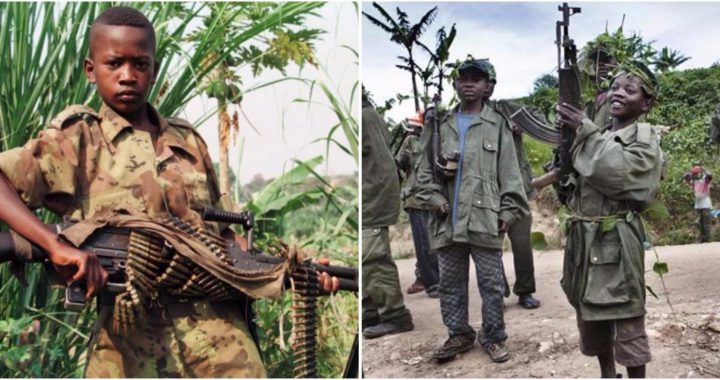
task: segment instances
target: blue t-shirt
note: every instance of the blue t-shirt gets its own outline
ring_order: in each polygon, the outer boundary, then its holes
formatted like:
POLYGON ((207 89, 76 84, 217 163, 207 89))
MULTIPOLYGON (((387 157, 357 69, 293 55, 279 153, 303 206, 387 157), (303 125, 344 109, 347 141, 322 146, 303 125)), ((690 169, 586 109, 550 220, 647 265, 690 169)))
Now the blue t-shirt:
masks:
POLYGON ((456 124, 458 128, 459 136, 459 145, 460 156, 457 170, 455 176, 455 185, 452 203, 451 218, 453 227, 455 226, 457 219, 458 197, 460 189, 463 167, 465 140, 468 131, 472 123, 476 116, 475 114, 467 114, 458 112, 456 115, 456 124))

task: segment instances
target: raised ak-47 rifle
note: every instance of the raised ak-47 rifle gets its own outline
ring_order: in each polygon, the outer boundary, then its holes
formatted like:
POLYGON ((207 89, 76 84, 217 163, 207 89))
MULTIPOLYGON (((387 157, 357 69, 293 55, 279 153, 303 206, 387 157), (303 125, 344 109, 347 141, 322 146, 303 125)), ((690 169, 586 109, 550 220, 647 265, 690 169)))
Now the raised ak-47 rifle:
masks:
MULTIPOLYGON (((80 245, 79 249, 96 254, 99 264, 110 274, 101 298, 114 297, 116 322, 119 329, 127 329, 142 317, 141 307, 142 299, 138 299, 138 294, 156 294, 158 303, 174 303, 198 297, 211 300, 243 299, 243 295, 231 286, 221 281, 177 251, 160 236, 147 230, 122 227, 103 227, 94 232, 80 245)), ((285 282, 293 291, 293 322, 298 335, 293 348, 296 358, 294 373, 296 377, 316 377, 316 351, 318 347, 316 339, 316 298, 323 294, 318 281, 320 272, 325 272, 340 279, 340 290, 358 291, 357 268, 322 265, 305 260, 290 265, 291 271, 285 276, 285 282)), ((289 258, 268 255, 253 248, 253 217, 251 212, 235 213, 217 209, 206 208, 200 211, 203 220, 240 225, 245 229, 248 242, 248 250, 242 250, 235 242, 227 241, 208 231, 191 226, 177 218, 163 219, 162 224, 191 238, 205 246, 227 265, 237 270, 260 274, 274 271, 289 258)), ((0 263, 10 261, 11 268, 30 262, 45 262, 48 254, 12 232, 0 233, 0 263)), ((83 282, 75 282, 66 287, 65 306, 67 310, 80 310, 85 307, 85 286, 83 282)), ((59 233, 71 227, 74 223, 68 221, 46 226, 59 233)), ((353 368, 351 361, 347 368, 353 368)))
MULTIPOLYGON (((566 2, 557 8, 562 14, 562 20, 556 22, 556 35, 559 93, 558 104, 567 103, 579 109, 582 107, 581 90, 577 60, 577 49, 573 39, 569 35, 569 23, 571 15, 582 12, 580 7, 569 7, 566 2)), ((575 130, 568 128, 562 128, 560 144, 556 152, 556 166, 559 170, 558 195, 560 201, 565 205, 575 186, 569 182, 570 176, 574 171, 571 150, 575 137, 575 130)))

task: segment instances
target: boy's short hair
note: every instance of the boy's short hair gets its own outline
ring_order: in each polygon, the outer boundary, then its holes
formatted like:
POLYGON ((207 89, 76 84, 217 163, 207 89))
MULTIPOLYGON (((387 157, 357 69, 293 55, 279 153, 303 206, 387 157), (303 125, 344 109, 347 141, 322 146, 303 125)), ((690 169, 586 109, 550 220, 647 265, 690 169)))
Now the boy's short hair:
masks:
MULTIPOLYGON (((149 39, 150 40, 153 52, 155 52, 156 42, 155 30, 149 20, 139 11, 133 8, 120 6, 115 7, 111 7, 100 14, 93 22, 91 26, 90 35, 91 41, 98 25, 123 26, 128 26, 141 28, 145 30, 149 39)), ((92 55, 92 42, 90 45, 90 55, 92 55)))

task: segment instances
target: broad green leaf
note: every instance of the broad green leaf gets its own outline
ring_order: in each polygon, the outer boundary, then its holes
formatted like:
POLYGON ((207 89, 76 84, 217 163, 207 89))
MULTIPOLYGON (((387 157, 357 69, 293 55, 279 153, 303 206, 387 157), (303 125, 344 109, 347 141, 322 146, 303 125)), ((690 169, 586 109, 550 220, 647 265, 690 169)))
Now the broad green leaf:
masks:
POLYGON ((531 244, 533 249, 542 250, 546 249, 548 245, 545 236, 542 232, 537 231, 533 231, 530 236, 531 238, 531 244))
POLYGON ((655 262, 653 266, 653 271, 659 275, 663 275, 669 273, 669 268, 667 263, 663 262, 655 262))
POLYGON ((609 217, 604 217, 602 220, 602 230, 603 232, 607 232, 612 230, 616 227, 617 221, 616 217, 612 216, 607 216, 609 217))
POLYGON ((669 211, 665 205, 662 201, 656 199, 648 205, 646 209, 643 211, 643 215, 647 220, 654 221, 664 220, 670 217, 669 211))

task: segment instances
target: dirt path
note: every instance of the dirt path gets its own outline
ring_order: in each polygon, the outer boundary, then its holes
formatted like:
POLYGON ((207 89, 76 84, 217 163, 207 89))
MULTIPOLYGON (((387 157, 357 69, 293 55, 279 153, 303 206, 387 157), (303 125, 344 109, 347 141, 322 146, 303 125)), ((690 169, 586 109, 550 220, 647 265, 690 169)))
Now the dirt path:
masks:
MULTIPOLYGON (((415 331, 363 341, 363 368, 365 377, 447 377, 454 378, 499 377, 521 378, 544 377, 583 378, 599 376, 596 359, 583 356, 579 351, 574 311, 568 303, 559 286, 562 267, 562 251, 546 251, 536 254, 535 264, 536 270, 537 296, 542 302, 541 308, 529 311, 518 306, 514 295, 506 300, 505 322, 509 338, 507 344, 513 355, 511 360, 502 364, 494 364, 479 346, 451 362, 440 365, 431 360, 432 351, 444 342, 447 333, 441 319, 438 300, 428 298, 423 294, 405 295, 405 301, 412 313, 415 323, 415 331)), ((669 295, 679 323, 675 323, 670 308, 665 300, 659 277, 653 272, 647 273, 647 283, 661 298, 648 297, 647 327, 654 360, 648 367, 648 377, 720 377, 720 243, 692 245, 661 247, 656 248, 661 259, 669 264, 670 272, 665 279, 669 295)), ((470 323, 477 329, 481 323, 480 310, 481 302, 471 269, 470 290, 470 323)), ((413 280, 414 260, 398 260, 402 288, 406 289, 413 280)), ((514 278, 511 253, 504 254, 504 261, 511 285, 514 278)), ((646 264, 649 269, 655 261, 652 251, 646 253, 646 264)))

